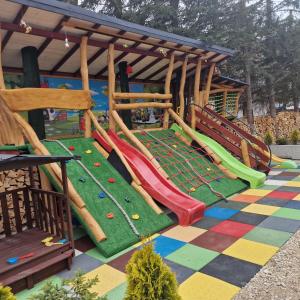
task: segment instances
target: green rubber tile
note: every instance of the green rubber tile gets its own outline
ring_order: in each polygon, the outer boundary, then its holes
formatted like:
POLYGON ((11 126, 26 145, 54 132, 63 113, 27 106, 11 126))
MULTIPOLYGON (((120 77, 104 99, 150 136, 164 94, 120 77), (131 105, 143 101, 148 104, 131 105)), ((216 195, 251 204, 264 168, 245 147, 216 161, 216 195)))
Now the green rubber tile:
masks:
POLYGON ((120 300, 124 299, 125 294, 127 286, 127 283, 125 282, 111 290, 106 294, 105 293, 105 297, 108 299, 106 300, 120 300))
POLYGON ((285 218, 296 220, 300 220, 300 210, 287 208, 281 208, 275 212, 272 216, 280 217, 285 218))
POLYGON ((176 263, 184 266, 193 270, 199 270, 220 254, 217 252, 200 247, 189 244, 187 244, 171 254, 165 258, 176 263))
POLYGON ((16 294, 16 296, 17 300, 28 300, 30 296, 31 297, 39 292, 47 282, 51 281, 52 282, 55 284, 60 285, 63 279, 57 276, 52 276, 34 285, 35 286, 31 289, 26 289, 16 294))
POLYGON ((271 245, 278 247, 281 247, 292 235, 291 233, 275 230, 270 229, 261 227, 256 227, 245 235, 242 237, 245 239, 251 240, 257 242, 263 243, 271 245))

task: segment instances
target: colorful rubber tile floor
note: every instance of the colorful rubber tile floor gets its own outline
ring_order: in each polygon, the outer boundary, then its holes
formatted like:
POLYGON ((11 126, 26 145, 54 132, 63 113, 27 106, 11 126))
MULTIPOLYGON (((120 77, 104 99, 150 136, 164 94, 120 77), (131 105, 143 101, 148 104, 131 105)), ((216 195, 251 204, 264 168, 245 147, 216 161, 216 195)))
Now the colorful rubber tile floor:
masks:
MULTIPOLYGON (((264 186, 258 189, 250 189, 230 198, 228 202, 221 201, 206 210, 205 216, 202 220, 190 227, 173 226, 156 235, 152 236, 155 246, 155 251, 161 255, 165 261, 176 274, 180 286, 179 291, 183 300, 194 300, 209 299, 224 300, 231 299, 270 259, 280 248, 300 227, 300 169, 292 170, 286 170, 272 169, 264 186)), ((71 271, 64 271, 49 279, 58 282, 63 278, 71 278, 78 269, 85 272, 87 277, 98 275, 100 282, 93 288, 100 296, 105 295, 111 300, 118 300, 123 298, 126 288, 126 280, 125 267, 132 254, 139 245, 135 245, 108 259, 103 258, 81 228, 74 228, 76 253, 71 271)), ((17 296, 17 300, 22 300, 38 291, 44 282, 36 285, 33 289, 20 292, 17 296)))

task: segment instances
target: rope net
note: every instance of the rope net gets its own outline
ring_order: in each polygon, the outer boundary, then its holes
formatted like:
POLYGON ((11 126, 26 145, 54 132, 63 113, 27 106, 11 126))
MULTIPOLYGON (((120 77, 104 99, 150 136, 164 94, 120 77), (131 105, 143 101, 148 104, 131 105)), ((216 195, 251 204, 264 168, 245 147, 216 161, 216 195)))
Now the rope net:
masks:
POLYGON ((238 93, 236 92, 228 92, 227 94, 226 101, 224 101, 224 92, 220 92, 212 95, 210 95, 208 103, 213 107, 214 111, 225 116, 230 115, 235 115, 236 113, 236 103, 238 95, 238 93), (224 108, 224 104, 225 102, 225 106, 224 108))
MULTIPOLYGON (((211 157, 201 148, 187 145, 176 136, 173 130, 167 129, 169 130, 161 130, 148 132, 144 131, 135 134, 136 136, 151 153, 160 164, 162 168, 166 171, 172 181, 176 185, 182 190, 188 193, 192 192, 204 184, 208 186, 213 193, 217 193, 208 185, 213 181, 218 181, 226 176, 210 161, 211 157)), ((222 197, 222 194, 217 196, 222 197)))

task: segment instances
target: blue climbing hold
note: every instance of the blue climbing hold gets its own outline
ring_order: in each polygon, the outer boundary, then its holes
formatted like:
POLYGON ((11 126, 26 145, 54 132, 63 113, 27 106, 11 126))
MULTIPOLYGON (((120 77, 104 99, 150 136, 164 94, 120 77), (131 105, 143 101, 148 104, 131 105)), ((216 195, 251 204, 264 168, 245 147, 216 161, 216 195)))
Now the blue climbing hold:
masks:
POLYGON ((100 192, 99 194, 99 198, 101 198, 101 199, 106 197, 106 194, 104 192, 100 192))
POLYGON ((126 198, 125 196, 124 200, 128 203, 130 203, 130 201, 127 196, 126 198))
POLYGON ((155 158, 157 159, 155 160, 160 161, 160 158, 158 157, 155 158))
POLYGON ((79 180, 80 182, 85 183, 86 181, 87 180, 83 177, 80 177, 79 180))

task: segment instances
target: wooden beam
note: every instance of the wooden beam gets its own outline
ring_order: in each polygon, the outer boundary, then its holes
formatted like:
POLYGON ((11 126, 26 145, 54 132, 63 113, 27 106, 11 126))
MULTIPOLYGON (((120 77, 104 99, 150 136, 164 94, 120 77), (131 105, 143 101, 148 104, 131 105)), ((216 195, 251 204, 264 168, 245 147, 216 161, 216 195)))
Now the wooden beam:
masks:
MULTIPOLYGON (((166 76, 164 90, 165 88, 165 94, 170 94, 170 88, 172 76, 173 71, 174 67, 174 58, 176 57, 172 53, 169 65, 167 74, 166 76)), ((164 111, 163 123, 163 127, 164 129, 168 129, 169 125, 169 111, 167 110, 164 111)), ((171 99, 170 98, 168 102, 170 102, 171 99)))
MULTIPOLYGON (((2 62, 2 50, 0 53, 0 89, 5 89, 5 83, 3 71, 2 62)), ((2 35, 0 30, 0 50, 2 46, 2 35)))
MULTIPOLYGON (((49 37, 47 38, 46 38, 40 47, 39 47, 37 55, 40 56, 42 53, 48 46, 51 42, 52 40, 53 39, 49 37)), ((67 21, 71 18, 67 16, 63 16, 63 18, 61 19, 53 30, 53 32, 59 32, 63 27, 63 22, 67 21)))
POLYGON ((108 88, 109 108, 109 128, 115 131, 116 125, 112 113, 115 102, 113 96, 114 91, 115 93, 115 79, 114 60, 114 44, 110 44, 108 50, 107 61, 109 74, 108 75, 108 88))
MULTIPOLYGON (((15 17, 13 21, 14 24, 17 24, 18 27, 21 20, 25 14, 28 9, 28 6, 24 5, 23 4, 15 17)), ((12 31, 8 31, 3 39, 1 48, 3 52, 10 39, 13 34, 13 32, 12 31)))
POLYGON ((156 108, 165 109, 172 108, 172 103, 168 103, 150 102, 138 102, 136 103, 118 104, 114 104, 113 109, 118 110, 127 110, 143 108, 156 108))
POLYGON ((172 94, 168 94, 152 93, 133 93, 115 92, 113 93, 113 97, 115 100, 130 99, 141 99, 139 98, 146 99, 155 99, 166 100, 171 98, 172 96, 172 94))
POLYGON ((181 119, 184 119, 184 110, 185 106, 184 99, 184 92, 185 88, 186 76, 187 66, 188 58, 187 55, 182 65, 182 70, 180 83, 179 96, 180 102, 179 115, 181 119))
POLYGON ((196 118, 195 109, 195 105, 200 105, 200 96, 199 91, 200 93, 201 76, 202 62, 201 58, 198 58, 198 61, 196 67, 194 83, 194 105, 191 106, 191 126, 194 130, 196 126, 196 118))
POLYGON ((205 92, 204 105, 208 104, 210 91, 212 79, 216 64, 217 63, 212 63, 214 64, 211 64, 209 72, 207 78, 206 87, 205 92))
MULTIPOLYGON (((64 26, 73 28, 77 29, 94 33, 98 33, 103 35, 112 36, 118 38, 125 39, 131 41, 137 42, 141 42, 141 38, 127 36, 123 36, 118 33, 109 32, 106 30, 99 28, 101 29, 95 29, 81 22, 75 21, 68 21, 64 23, 64 26)), ((165 45, 164 48, 175 51, 179 51, 184 53, 196 55, 198 56, 201 55, 199 52, 193 51, 186 49, 181 49, 175 46, 171 46, 165 45)), ((144 44, 161 47, 160 46, 158 42, 147 41, 143 41, 144 44)))

